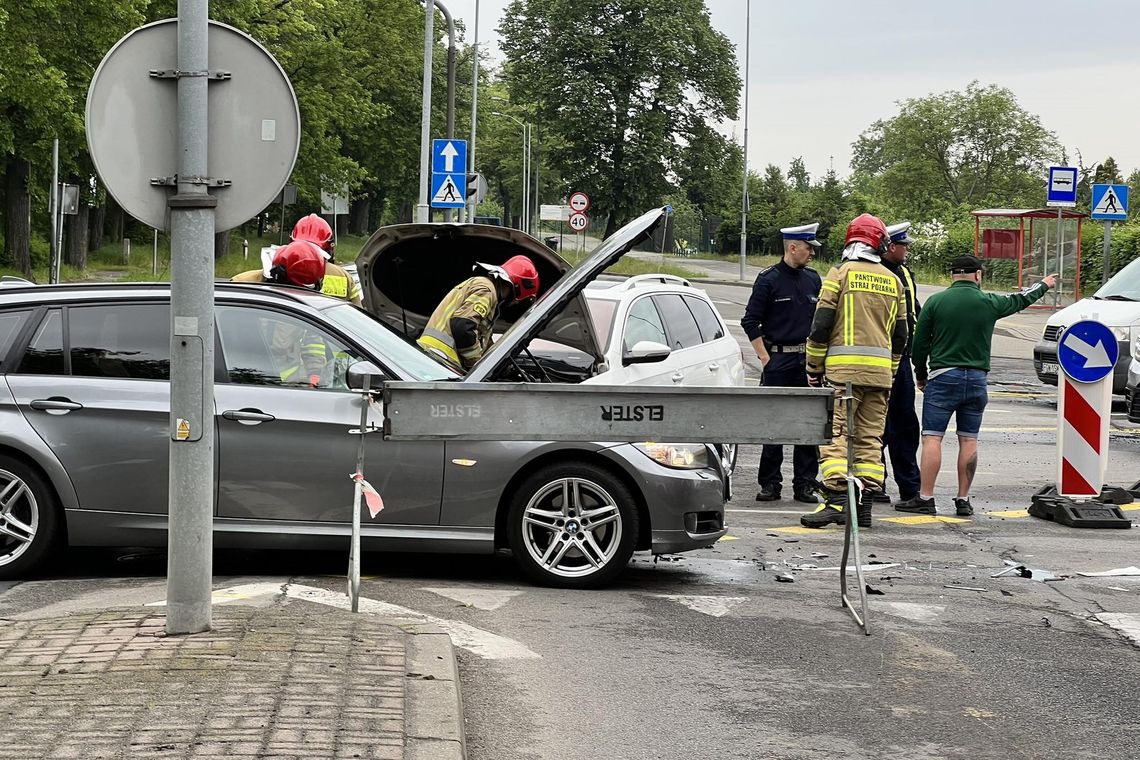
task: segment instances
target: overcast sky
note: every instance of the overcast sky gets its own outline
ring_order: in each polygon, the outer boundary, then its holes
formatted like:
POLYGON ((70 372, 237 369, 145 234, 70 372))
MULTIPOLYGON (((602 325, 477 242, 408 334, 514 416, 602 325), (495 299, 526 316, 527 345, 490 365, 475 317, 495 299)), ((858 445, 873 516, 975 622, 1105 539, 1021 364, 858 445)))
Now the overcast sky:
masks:
MULTIPOLYGON (((895 101, 965 87, 973 80, 1010 88, 1023 108, 1039 115, 1044 126, 1055 133, 1075 163, 1077 149, 1088 166, 1112 154, 1125 175, 1140 166, 1140 139, 1136 139, 1140 94, 1135 86, 1140 72, 1140 2, 1082 4, 1059 0, 858 0, 751 0, 751 59, 749 85, 749 166, 756 169, 773 162, 786 169, 791 159, 802 155, 813 177, 826 172, 832 156, 839 175, 848 174, 852 141, 874 120, 896 114, 895 101)), ((746 0, 706 0, 714 27, 726 34, 736 48, 743 80, 746 0)), ((498 59, 496 30, 508 0, 480 0, 479 37, 498 59)), ((454 16, 465 20, 471 41, 475 0, 444 0, 454 16)), ((727 126, 741 140, 742 122, 727 126)))

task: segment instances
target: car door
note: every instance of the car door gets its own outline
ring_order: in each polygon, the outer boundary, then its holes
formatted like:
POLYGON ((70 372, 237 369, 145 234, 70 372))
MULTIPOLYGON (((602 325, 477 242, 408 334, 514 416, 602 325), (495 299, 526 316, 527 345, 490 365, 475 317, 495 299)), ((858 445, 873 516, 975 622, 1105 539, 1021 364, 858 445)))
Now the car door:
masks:
POLYGON ((671 371, 670 379, 677 385, 705 386, 714 384, 714 376, 719 366, 705 344, 695 318, 680 294, 670 293, 659 293, 652 297, 662 318, 672 353, 665 363, 671 371))
MULTIPOLYGON (((637 343, 643 341, 650 341, 669 346, 669 341, 663 319, 652 297, 647 294, 634 300, 628 307, 620 336, 622 356, 626 356, 637 343)), ((672 385, 681 383, 684 377, 672 361, 671 356, 659 362, 623 365, 621 372, 621 384, 664 385, 672 385)))
POLYGON ((694 295, 683 295, 684 301, 695 318, 702 337, 705 355, 706 367, 709 371, 709 384, 721 386, 743 385, 743 362, 740 349, 735 339, 730 336, 724 323, 712 305, 704 298, 694 295))
MULTIPOLYGON (((348 431, 359 428, 362 400, 345 384, 345 370, 352 361, 376 361, 323 326, 291 313, 249 305, 219 305, 216 311, 219 344, 225 367, 215 386, 219 456, 219 518, 330 522, 350 522, 354 486, 349 475, 356 470, 358 437, 348 431), (325 365, 314 388, 310 380, 314 367, 309 363, 318 344, 324 351, 325 365), (304 372, 295 372, 304 363, 304 372)), ((442 487, 443 442, 385 442, 378 431, 367 436, 364 475, 384 498, 385 508, 375 523, 438 525, 442 487)), ((372 411, 371 424, 381 424, 379 413, 372 411)))
POLYGON ((83 509, 164 514, 167 510, 169 441, 169 306, 165 303, 120 302, 46 309, 16 368, 7 378, 16 403, 37 434, 49 445, 67 471, 83 509))

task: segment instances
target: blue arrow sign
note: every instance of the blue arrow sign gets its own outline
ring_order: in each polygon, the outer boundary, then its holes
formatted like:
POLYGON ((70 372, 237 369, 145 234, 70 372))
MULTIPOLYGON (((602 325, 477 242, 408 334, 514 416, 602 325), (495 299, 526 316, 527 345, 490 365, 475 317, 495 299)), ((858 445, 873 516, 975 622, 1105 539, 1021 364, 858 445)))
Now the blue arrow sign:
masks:
POLYGON ((1058 361, 1061 368, 1068 377, 1077 382, 1088 383, 1097 382, 1112 373, 1119 355, 1119 350, 1117 340, 1111 329, 1101 323, 1089 319, 1075 323, 1063 332, 1058 342, 1058 361))
POLYGON ((1099 220, 1128 220, 1129 184, 1093 184, 1092 189, 1092 197, 1091 218, 1099 220))
POLYGON ((466 173, 467 159, 467 144, 466 140, 450 139, 434 139, 432 150, 432 174, 453 174, 466 173))

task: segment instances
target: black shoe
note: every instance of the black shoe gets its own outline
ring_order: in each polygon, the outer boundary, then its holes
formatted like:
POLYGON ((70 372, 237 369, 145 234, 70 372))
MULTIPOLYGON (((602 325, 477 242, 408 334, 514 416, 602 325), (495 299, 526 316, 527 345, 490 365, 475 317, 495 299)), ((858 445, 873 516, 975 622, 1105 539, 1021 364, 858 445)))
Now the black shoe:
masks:
POLYGON ((840 510, 829 504, 825 503, 815 511, 807 514, 801 515, 800 520, 802 526, 809 528, 822 528, 829 524, 833 523, 843 525, 847 522, 845 512, 840 510))
POLYGON ((935 502, 933 497, 927 499, 920 496, 916 496, 908 500, 897 502, 894 506, 895 511, 905 512, 914 514, 933 515, 937 513, 935 502))
POLYGON ((974 512, 972 505, 968 497, 964 498, 954 498, 955 511, 957 516, 962 517, 972 516, 974 512))
POLYGON ((872 494, 872 499, 873 503, 886 504, 890 504, 892 500, 890 496, 884 491, 880 492, 868 492, 872 494))
POLYGON ((819 501, 813 488, 800 488, 794 490, 794 500, 798 502, 816 505, 819 501))
POLYGON ((781 492, 778 487, 767 485, 761 485, 760 490, 756 495, 755 500, 757 501, 766 502, 780 500, 781 496, 781 492))
POLYGON ((876 497, 881 492, 874 492, 867 490, 863 490, 861 496, 858 507, 857 524, 860 528, 867 528, 871 527, 872 515, 873 507, 875 502, 880 501, 876 497))

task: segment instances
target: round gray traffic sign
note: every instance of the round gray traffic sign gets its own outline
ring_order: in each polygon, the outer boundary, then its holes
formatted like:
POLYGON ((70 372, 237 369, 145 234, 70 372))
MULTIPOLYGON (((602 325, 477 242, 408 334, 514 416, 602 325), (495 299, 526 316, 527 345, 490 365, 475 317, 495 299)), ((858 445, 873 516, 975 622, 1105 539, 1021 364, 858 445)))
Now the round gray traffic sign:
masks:
MULTIPOLYGON (((93 75, 86 106, 86 130, 89 150, 97 172, 105 187, 124 210, 147 225, 164 230, 169 228, 168 197, 177 190, 172 184, 178 167, 177 50, 177 19, 168 19, 137 28, 122 38, 106 55, 93 75)), ((208 149, 208 191, 217 198, 215 229, 221 231, 238 226, 266 208, 281 190, 293 170, 300 143, 300 119, 296 98, 289 80, 273 56, 254 39, 234 28, 211 20, 209 24, 208 149)))

